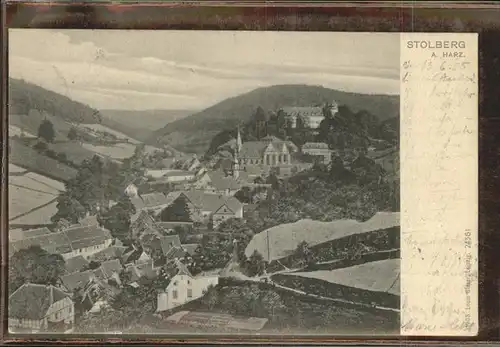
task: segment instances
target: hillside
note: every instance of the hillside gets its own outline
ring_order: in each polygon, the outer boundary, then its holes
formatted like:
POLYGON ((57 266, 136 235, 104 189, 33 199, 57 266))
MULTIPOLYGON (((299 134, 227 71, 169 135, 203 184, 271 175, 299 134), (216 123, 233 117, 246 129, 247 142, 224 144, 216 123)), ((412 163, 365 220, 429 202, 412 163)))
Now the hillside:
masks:
POLYGON ((203 153, 207 149, 212 137, 222 130, 234 127, 239 123, 248 121, 252 116, 258 106, 262 107, 264 110, 273 111, 285 106, 301 106, 320 105, 334 100, 340 105, 345 105, 355 112, 363 110, 367 110, 381 121, 398 116, 399 110, 399 96, 375 95, 369 95, 344 92, 330 89, 319 86, 295 85, 279 85, 275 86, 259 88, 251 92, 227 99, 200 112, 168 124, 164 127, 153 133, 149 141, 154 142, 167 142, 183 151, 203 153))
POLYGON ((16 165, 27 170, 53 179, 58 181, 65 182, 76 176, 77 172, 76 170, 58 161, 41 154, 24 144, 20 141, 11 139, 9 142, 9 163, 16 165))
POLYGON ((18 114, 27 115, 32 110, 37 110, 41 113, 47 113, 62 120, 69 122, 84 123, 89 124, 99 122, 100 116, 98 111, 82 103, 73 100, 68 97, 22 80, 9 78, 9 114, 18 114))
POLYGON ((101 110, 100 112, 102 116, 102 124, 118 131, 140 141, 146 141, 151 135, 155 131, 165 126, 166 124, 185 117, 195 112, 196 111, 184 110, 114 110, 108 109, 106 110, 101 110))

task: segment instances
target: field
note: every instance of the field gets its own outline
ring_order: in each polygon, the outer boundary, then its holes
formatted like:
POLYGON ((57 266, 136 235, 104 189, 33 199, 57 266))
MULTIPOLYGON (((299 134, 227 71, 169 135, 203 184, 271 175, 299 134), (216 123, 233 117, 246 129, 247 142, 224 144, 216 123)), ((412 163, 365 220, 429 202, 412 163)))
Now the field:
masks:
POLYGON ((77 142, 67 141, 65 142, 61 142, 50 144, 49 148, 57 153, 64 153, 67 159, 78 166, 83 160, 90 159, 96 154, 93 151, 89 150, 77 142))
POLYGON ((77 171, 74 169, 57 161, 39 153, 21 142, 16 140, 9 140, 10 149, 9 162, 10 163, 53 179, 61 181, 66 181, 76 176, 77 171))
POLYGON ((248 257, 256 250, 263 255, 266 260, 273 260, 282 258, 291 254, 296 248, 300 242, 305 241, 311 246, 317 245, 328 241, 342 238, 347 236, 365 233, 371 231, 384 229, 399 225, 399 214, 391 213, 378 213, 369 220, 363 223, 358 222, 354 220, 341 220, 329 222, 325 222, 310 220, 301 220, 297 222, 288 224, 284 224, 268 229, 260 233, 255 235, 246 248, 245 253, 248 257))
POLYGON ((85 143, 81 145, 86 149, 90 151, 94 152, 103 156, 109 157, 113 159, 122 160, 131 157, 134 153, 136 147, 135 145, 122 143, 111 146, 102 146, 85 143))
POLYGON ((140 142, 135 139, 120 132, 101 124, 85 124, 84 127, 88 128, 95 131, 106 132, 116 136, 117 138, 122 139, 128 139, 130 143, 134 144, 138 144, 140 142))
POLYGON ((49 224, 51 218, 56 211, 56 204, 55 200, 60 192, 64 191, 65 188, 63 183, 33 172, 20 172, 20 168, 11 164, 9 166, 9 172, 23 173, 20 175, 9 175, 9 184, 8 188, 9 202, 9 223, 29 225, 49 224))
POLYGON ((8 170, 9 174, 16 174, 25 173, 27 170, 23 168, 13 164, 9 163, 8 170))
POLYGON ((9 125, 8 130, 9 137, 15 136, 19 136, 23 135, 25 137, 29 137, 33 138, 36 137, 36 136, 28 132, 24 131, 20 128, 14 125, 9 125))
POLYGON ((50 203, 28 213, 11 219, 9 219, 9 226, 30 227, 28 226, 37 227, 43 225, 52 224, 50 219, 57 211, 57 203, 58 202, 54 201, 50 203))
POLYGON ((294 273, 292 275, 323 280, 331 283, 335 283, 356 288, 380 292, 386 292, 400 296, 400 261, 398 258, 367 263, 351 267, 327 271, 299 272, 294 273))

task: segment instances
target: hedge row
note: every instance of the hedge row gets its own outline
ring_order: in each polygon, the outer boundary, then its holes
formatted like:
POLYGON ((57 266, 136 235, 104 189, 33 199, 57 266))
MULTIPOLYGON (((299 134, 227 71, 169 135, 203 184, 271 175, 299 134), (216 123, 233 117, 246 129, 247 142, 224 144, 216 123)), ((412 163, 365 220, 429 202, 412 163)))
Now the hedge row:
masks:
MULTIPOLYGON (((374 253, 383 251, 387 251, 400 248, 400 227, 393 227, 393 228, 352 235, 329 241, 310 247, 313 257, 314 263, 348 259, 353 260, 358 259, 364 254, 374 253)), ((302 268, 307 265, 312 264, 304 264, 304 259, 300 255, 292 254, 275 261, 271 262, 267 272, 273 272, 283 270, 283 265, 289 268, 302 268)))
POLYGON ((299 276, 291 275, 276 274, 271 277, 273 281, 282 286, 302 291, 306 293, 328 298, 347 300, 348 301, 373 306, 379 306, 392 308, 396 309, 400 309, 400 296, 384 292, 375 292, 357 288, 346 286, 317 279, 303 277, 299 276))

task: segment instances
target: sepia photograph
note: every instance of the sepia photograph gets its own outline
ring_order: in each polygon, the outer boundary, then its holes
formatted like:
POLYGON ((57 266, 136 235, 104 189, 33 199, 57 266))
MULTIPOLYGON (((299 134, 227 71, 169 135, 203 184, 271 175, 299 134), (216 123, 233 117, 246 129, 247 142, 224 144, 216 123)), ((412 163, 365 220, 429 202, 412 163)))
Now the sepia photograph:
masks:
POLYGON ((10 334, 117 334, 358 335, 399 335, 401 326, 400 260, 400 37, 398 33, 355 33, 341 32, 10 29, 9 33, 8 128, 8 328, 10 334))

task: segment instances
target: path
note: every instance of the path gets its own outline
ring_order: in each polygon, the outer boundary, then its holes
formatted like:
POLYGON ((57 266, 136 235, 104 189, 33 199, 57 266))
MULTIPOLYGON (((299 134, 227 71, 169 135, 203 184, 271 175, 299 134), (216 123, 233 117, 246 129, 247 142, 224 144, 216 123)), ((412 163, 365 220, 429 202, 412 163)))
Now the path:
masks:
POLYGON ((386 307, 361 303, 338 298, 334 298, 321 296, 314 294, 308 293, 303 291, 288 287, 278 284, 271 279, 271 276, 278 274, 282 274, 291 273, 301 269, 287 269, 256 277, 249 277, 248 280, 256 282, 262 282, 262 279, 266 279, 268 284, 270 284, 278 288, 292 292, 302 295, 308 296, 314 298, 334 302, 353 305, 355 306, 372 309, 376 309, 395 312, 400 312, 400 310, 388 307, 386 307))

